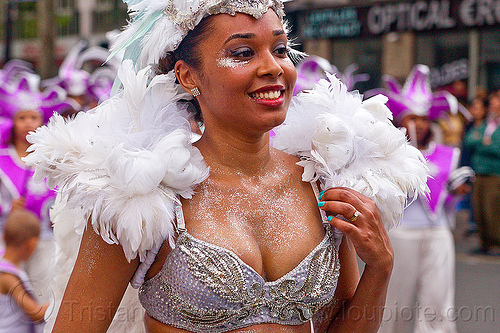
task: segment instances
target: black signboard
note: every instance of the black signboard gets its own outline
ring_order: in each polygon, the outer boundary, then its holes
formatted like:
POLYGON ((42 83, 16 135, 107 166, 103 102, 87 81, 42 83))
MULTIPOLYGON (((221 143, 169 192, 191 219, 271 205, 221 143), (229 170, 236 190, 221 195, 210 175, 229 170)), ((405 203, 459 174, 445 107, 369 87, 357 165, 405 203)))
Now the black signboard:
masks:
POLYGON ((467 0, 447 1, 443 0, 425 1, 410 1, 386 2, 369 6, 318 9, 296 13, 298 19, 300 35, 305 38, 338 38, 374 35, 378 35, 394 31, 409 31, 422 32, 440 30, 495 27, 500 27, 500 0, 467 0))
POLYGON ((358 9, 353 7, 345 7, 343 8, 329 9, 312 11, 305 13, 301 31, 303 37, 308 38, 326 38, 349 37, 360 36, 362 24, 358 16, 358 9))

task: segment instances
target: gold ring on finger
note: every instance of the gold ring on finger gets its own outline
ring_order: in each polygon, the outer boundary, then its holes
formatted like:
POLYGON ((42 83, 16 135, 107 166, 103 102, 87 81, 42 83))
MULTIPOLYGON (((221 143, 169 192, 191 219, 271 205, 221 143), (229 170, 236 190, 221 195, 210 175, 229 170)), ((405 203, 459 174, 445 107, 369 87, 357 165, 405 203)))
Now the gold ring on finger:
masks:
POLYGON ((358 218, 360 214, 360 212, 356 210, 351 218, 348 219, 349 222, 355 222, 358 218))

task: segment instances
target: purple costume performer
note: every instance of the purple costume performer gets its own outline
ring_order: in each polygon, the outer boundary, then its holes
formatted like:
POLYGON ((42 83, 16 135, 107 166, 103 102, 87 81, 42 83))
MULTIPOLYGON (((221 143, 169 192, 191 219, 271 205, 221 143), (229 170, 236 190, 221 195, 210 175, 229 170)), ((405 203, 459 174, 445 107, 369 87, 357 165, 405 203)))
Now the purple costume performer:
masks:
POLYGON ((39 217, 42 223, 42 235, 50 231, 48 210, 56 194, 44 186, 36 185, 32 182, 33 170, 25 165, 10 142, 14 124, 12 120, 18 111, 31 110, 42 113, 45 123, 49 119, 53 112, 63 109, 69 105, 63 101, 67 95, 60 89, 51 89, 41 93, 39 89, 40 77, 26 70, 22 71, 2 71, 2 81, 5 83, 0 86, 0 125, 1 130, 0 159, 0 220, 1 224, 10 210, 12 200, 25 198, 25 207, 39 217))
POLYGON ((474 175, 469 168, 457 172, 460 150, 456 148, 439 144, 433 141, 430 122, 437 119, 445 112, 456 113, 459 109, 459 103, 453 95, 445 91, 433 93, 430 87, 428 66, 418 65, 413 68, 402 89, 394 78, 385 75, 386 90, 377 90, 389 98, 388 106, 393 114, 396 125, 405 126, 410 140, 421 150, 428 163, 431 177, 427 181, 430 191, 428 196, 421 196, 406 208, 402 220, 401 226, 389 232, 395 258, 393 273, 389 286, 386 307, 386 315, 387 321, 383 323, 379 332, 456 332, 456 325, 447 315, 454 305, 454 246, 446 204, 451 192, 474 175), (412 320, 401 320, 402 312, 412 310, 412 320), (432 318, 424 315, 430 311, 436 315, 432 318))
POLYGON ((41 222, 42 235, 51 233, 48 212, 55 198, 55 191, 49 189, 43 184, 34 182, 32 178, 34 173, 33 168, 28 167, 22 162, 14 149, 10 147, 8 148, 0 149, 0 197, 1 201, 0 214, 4 217, 10 210, 9 203, 14 199, 25 198, 25 208, 37 215, 41 222))
MULTIPOLYGON (((0 87, 4 87, 10 85, 21 76, 26 72, 33 73, 33 71, 30 64, 20 60, 14 59, 6 63, 0 71, 0 87)), ((4 116, 4 112, 0 111, 0 131, 0 148, 4 148, 7 147, 10 137, 12 129, 13 124, 10 115, 4 116)))
MULTIPOLYGON (((0 233, 3 233, 3 224, 12 207, 14 202, 35 214, 40 219, 41 227, 40 241, 33 255, 24 267, 29 276, 31 281, 38 285, 45 285, 49 275, 49 262, 54 258, 54 246, 52 229, 49 216, 49 211, 56 197, 56 192, 50 189, 43 183, 33 182, 34 168, 26 166, 21 159, 23 147, 22 137, 15 137, 27 131, 38 123, 47 122, 54 112, 66 109, 70 105, 65 101, 66 93, 61 88, 47 89, 42 93, 39 88, 40 77, 34 73, 24 72, 7 84, 0 86, 0 117, 7 120, 2 122, 3 126, 2 143, 0 150, 0 233), (41 118, 35 114, 41 114, 41 118)), ((47 301, 50 296, 43 289, 40 300, 47 301)))

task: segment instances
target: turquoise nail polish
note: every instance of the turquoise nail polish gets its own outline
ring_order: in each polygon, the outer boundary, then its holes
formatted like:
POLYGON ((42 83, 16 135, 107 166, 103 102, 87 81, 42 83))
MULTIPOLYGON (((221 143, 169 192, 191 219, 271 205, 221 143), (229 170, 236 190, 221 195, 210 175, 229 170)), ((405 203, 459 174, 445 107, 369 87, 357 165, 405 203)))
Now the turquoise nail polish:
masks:
POLYGON ((325 202, 319 202, 318 205, 318 207, 323 207, 325 204, 325 202))
POLYGON ((319 195, 318 200, 322 200, 323 194, 324 196, 325 191, 323 191, 319 193, 319 195))
POLYGON ((329 221, 327 222, 331 222, 333 218, 333 216, 328 216, 327 220, 329 221))

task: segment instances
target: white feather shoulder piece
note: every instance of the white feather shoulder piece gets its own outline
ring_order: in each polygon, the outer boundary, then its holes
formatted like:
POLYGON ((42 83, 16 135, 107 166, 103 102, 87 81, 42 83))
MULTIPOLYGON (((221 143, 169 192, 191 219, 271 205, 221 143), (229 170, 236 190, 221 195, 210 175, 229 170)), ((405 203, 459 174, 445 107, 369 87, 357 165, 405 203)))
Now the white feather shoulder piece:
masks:
POLYGON ((174 82, 175 78, 172 74, 152 76, 149 66, 136 73, 130 60, 124 62, 118 73, 124 89, 118 94, 91 111, 78 114, 75 119, 67 120, 56 114, 46 126, 40 128, 28 136, 31 152, 25 160, 28 164, 36 166, 35 179, 47 178, 50 188, 56 187, 67 200, 67 208, 80 210, 83 219, 75 222, 76 231, 82 232, 89 218, 95 231, 99 233, 106 242, 121 244, 127 259, 131 260, 138 254, 143 261, 147 250, 160 245, 165 239, 169 239, 172 245, 175 232, 174 221, 174 208, 179 196, 190 199, 194 187, 208 177, 208 170, 199 151, 191 145, 191 135, 187 110, 178 101, 183 98, 188 99, 189 94, 180 93, 174 82))
POLYGON ((328 80, 321 80, 312 90, 301 93, 293 99, 284 124, 277 128, 273 143, 274 147, 302 158, 298 164, 304 167, 303 181, 320 181, 324 189, 338 186, 351 188, 371 198, 377 205, 387 229, 395 225, 402 215, 407 199, 429 191, 426 184, 428 169, 424 158, 419 150, 408 144, 404 133, 391 124, 392 114, 385 104, 387 100, 385 96, 378 95, 364 101, 361 95, 348 91, 345 85, 333 75, 327 74, 328 80))

